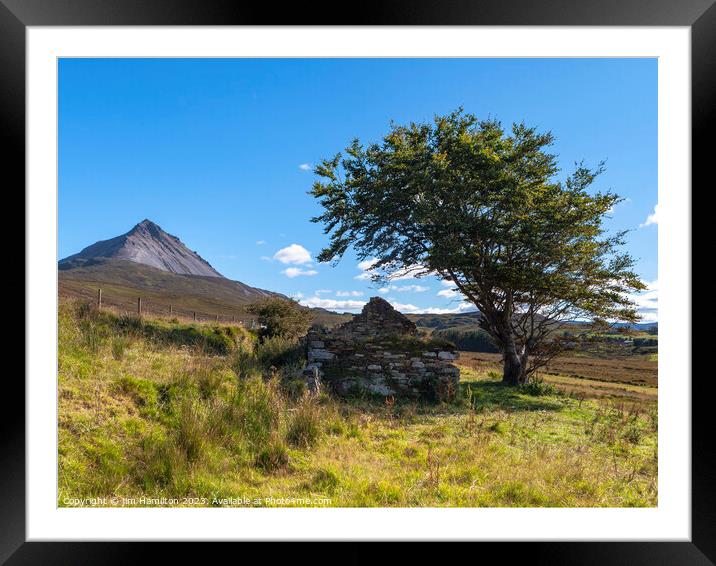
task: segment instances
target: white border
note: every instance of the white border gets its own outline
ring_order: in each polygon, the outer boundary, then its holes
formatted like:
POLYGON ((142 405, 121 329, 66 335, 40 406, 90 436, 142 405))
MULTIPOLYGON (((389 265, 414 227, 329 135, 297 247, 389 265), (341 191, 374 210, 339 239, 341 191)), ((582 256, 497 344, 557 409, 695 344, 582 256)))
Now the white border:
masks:
POLYGON ((72 540, 187 539, 199 540, 272 539, 348 539, 601 540, 690 540, 690 334, 690 103, 690 28, 386 28, 55 28, 30 27, 27 36, 27 286, 27 540, 72 540), (659 316, 660 320, 659 393, 659 506, 654 509, 80 509, 56 508, 56 338, 56 241, 57 219, 56 180, 57 58, 74 56, 199 57, 217 56, 396 57, 408 56, 551 57, 659 57, 659 316))

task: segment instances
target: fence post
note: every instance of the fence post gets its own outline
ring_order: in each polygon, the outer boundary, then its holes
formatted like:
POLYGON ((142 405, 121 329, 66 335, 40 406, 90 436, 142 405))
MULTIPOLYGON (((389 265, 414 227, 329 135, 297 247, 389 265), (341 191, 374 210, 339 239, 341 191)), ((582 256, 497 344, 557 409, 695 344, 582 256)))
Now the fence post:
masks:
POLYGON ((173 315, 173 307, 171 304, 169 307, 169 316, 172 317, 173 315))
POLYGON ((196 311, 194 311, 193 314, 193 320, 196 321, 197 319, 196 311))
POLYGON ((215 318, 215 319, 218 324, 219 320, 219 315, 217 314, 215 318))
POLYGON ((101 310, 102 298, 102 292, 101 288, 98 289, 97 298, 97 306, 98 310, 101 310))
POLYGON ((142 312, 142 301, 141 297, 138 297, 137 302, 137 313, 141 318, 142 312))

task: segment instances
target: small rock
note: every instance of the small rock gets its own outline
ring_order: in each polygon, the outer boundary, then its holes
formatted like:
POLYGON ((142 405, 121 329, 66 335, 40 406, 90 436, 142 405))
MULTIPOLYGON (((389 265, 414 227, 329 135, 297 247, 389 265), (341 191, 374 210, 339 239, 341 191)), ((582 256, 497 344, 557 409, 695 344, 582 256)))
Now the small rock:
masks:
POLYGON ((457 359, 457 355, 453 353, 445 351, 442 351, 438 353, 438 358, 442 360, 453 360, 457 359))
POLYGON ((331 353, 326 350, 317 349, 313 349, 308 352, 308 358, 309 362, 320 360, 331 360, 335 358, 335 354, 331 353))

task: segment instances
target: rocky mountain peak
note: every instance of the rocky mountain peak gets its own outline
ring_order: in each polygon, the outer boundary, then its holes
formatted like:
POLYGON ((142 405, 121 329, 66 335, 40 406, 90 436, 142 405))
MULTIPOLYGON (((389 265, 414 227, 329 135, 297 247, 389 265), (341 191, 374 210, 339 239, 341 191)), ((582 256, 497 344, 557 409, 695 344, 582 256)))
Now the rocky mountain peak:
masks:
POLYGON ((81 252, 60 260, 60 266, 82 265, 90 260, 103 259, 120 259, 151 266, 161 270, 179 274, 223 277, 205 260, 195 252, 189 249, 176 237, 165 232, 159 225, 148 219, 144 219, 126 233, 111 239, 97 242, 85 248, 81 252))

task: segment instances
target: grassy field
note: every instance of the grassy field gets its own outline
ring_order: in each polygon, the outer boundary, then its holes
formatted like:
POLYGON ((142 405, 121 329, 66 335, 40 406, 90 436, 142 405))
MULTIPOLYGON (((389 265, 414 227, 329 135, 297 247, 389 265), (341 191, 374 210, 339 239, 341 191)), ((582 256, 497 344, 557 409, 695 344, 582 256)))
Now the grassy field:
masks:
MULTIPOLYGON (((613 359, 592 358, 588 357, 561 356, 552 361, 540 374, 545 382, 553 384, 576 397, 611 399, 615 401, 627 401, 648 403, 657 403, 658 363, 650 356, 621 357, 613 359)), ((501 363, 499 354, 461 352, 460 364, 482 372, 500 370, 501 363)))
POLYGON ((516 390, 502 386, 494 362, 463 354, 460 392, 451 403, 427 404, 363 398, 342 401, 325 394, 316 398, 304 395, 299 382, 290 378, 298 369, 294 346, 279 340, 260 345, 250 331, 225 325, 172 323, 101 313, 70 303, 62 303, 59 318, 59 506, 89 505, 87 498, 104 498, 99 505, 258 505, 383 506, 592 507, 655 506, 657 502, 657 451, 656 378, 645 384, 604 379, 597 376, 549 375, 544 382, 516 390), (599 387, 615 388, 607 397, 600 394, 599 387), (640 395, 619 394, 622 388, 640 395))

